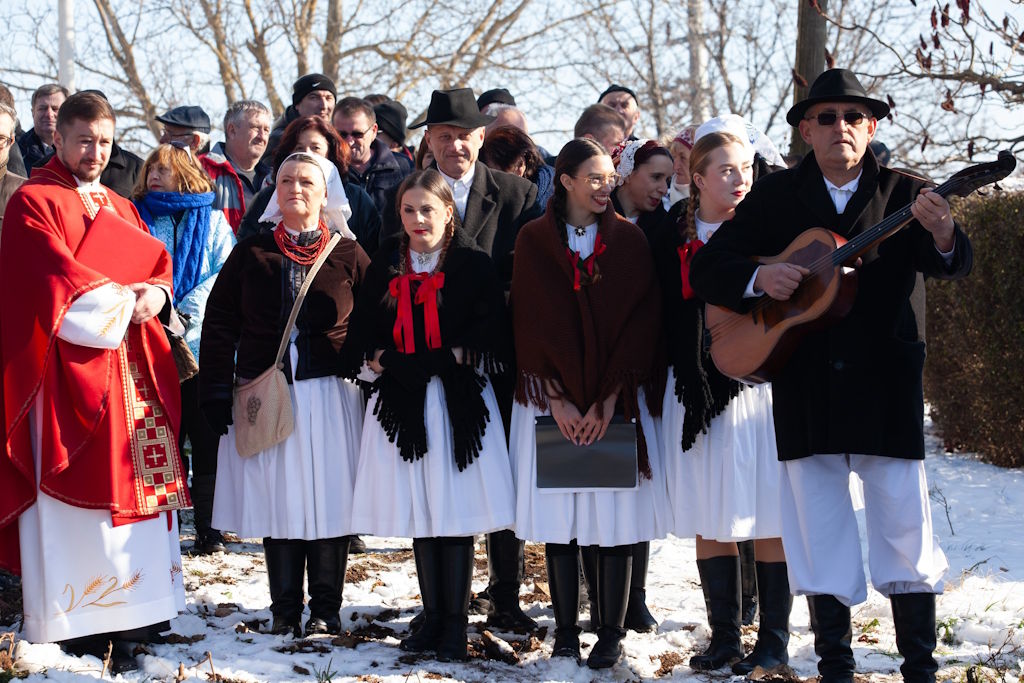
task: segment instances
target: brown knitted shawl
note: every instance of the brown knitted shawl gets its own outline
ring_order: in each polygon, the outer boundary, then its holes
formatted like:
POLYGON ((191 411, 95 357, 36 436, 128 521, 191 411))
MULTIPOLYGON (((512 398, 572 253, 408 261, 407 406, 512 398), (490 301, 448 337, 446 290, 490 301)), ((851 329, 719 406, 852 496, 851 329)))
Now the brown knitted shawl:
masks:
POLYGON ((607 250, 596 257, 599 275, 594 282, 574 291, 574 268, 566 252, 564 227, 558 226, 550 204, 545 215, 525 225, 517 238, 511 294, 518 374, 515 399, 525 406, 531 403, 541 410, 548 408, 544 380, 555 380, 563 386, 564 394, 582 413, 620 388, 618 407, 628 419, 637 418, 641 473, 650 476, 645 443, 639 425, 638 389, 644 387, 648 411, 653 415, 660 414, 665 379, 661 325, 661 302, 649 246, 640 230, 609 208, 599 219, 598 231, 607 250))

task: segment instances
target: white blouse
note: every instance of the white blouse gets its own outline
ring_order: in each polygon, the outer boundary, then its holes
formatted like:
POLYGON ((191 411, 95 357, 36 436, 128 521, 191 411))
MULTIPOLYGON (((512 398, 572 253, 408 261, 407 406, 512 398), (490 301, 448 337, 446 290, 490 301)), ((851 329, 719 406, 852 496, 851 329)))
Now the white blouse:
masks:
POLYGON ((592 254, 594 250, 598 224, 595 222, 582 228, 582 234, 578 234, 576 226, 566 225, 568 245, 571 250, 579 253, 582 259, 586 259, 592 254))

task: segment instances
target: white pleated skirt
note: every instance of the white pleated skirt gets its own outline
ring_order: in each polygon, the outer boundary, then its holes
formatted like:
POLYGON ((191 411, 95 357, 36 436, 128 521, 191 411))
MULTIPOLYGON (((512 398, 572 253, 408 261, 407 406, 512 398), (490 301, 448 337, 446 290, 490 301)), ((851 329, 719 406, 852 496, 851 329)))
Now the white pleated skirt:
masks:
POLYGON ((780 488, 781 464, 778 460, 770 383, 744 388, 709 425, 706 433, 700 433, 689 450, 682 452, 681 441, 685 409, 675 396, 675 377, 670 367, 663 405, 662 446, 673 520, 672 534, 681 537, 701 536, 706 539, 724 542, 777 537, 781 536, 780 488))
MULTIPOLYGON (((295 423, 294 432, 282 443, 248 458, 239 457, 235 444, 233 425, 220 441, 213 515, 213 528, 234 531, 243 538, 320 539, 349 535, 351 531, 350 515, 363 416, 363 401, 360 389, 354 383, 331 376, 295 381, 290 385, 295 423)), ((292 367, 296 367, 297 353, 291 344, 292 367)))
POLYGON ((372 397, 365 413, 352 514, 353 532, 382 536, 419 538, 445 536, 466 536, 512 528, 514 520, 514 489, 501 415, 490 381, 483 389, 483 397, 490 415, 478 457, 460 473, 454 458, 452 432, 443 385, 439 377, 433 377, 426 387, 424 412, 428 451, 423 457, 411 462, 403 460, 396 444, 390 442, 374 413, 378 395, 372 397))
POLYGON ((640 420, 646 442, 652 476, 650 480, 640 476, 637 489, 622 491, 574 493, 557 493, 541 492, 536 486, 536 443, 535 418, 545 414, 532 405, 513 404, 510 445, 517 492, 516 503, 516 537, 535 542, 567 543, 575 539, 581 545, 595 545, 607 547, 632 544, 664 537, 671 529, 671 512, 669 508, 659 441, 660 421, 650 416, 641 390, 639 400, 641 408, 640 420))

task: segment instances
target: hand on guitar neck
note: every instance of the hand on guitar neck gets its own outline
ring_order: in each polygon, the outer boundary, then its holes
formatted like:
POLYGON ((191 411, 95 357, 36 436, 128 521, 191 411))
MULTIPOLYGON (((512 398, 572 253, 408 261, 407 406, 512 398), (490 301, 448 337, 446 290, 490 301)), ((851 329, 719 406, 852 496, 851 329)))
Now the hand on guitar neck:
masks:
POLYGON ((928 188, 922 188, 919 195, 910 207, 912 215, 927 231, 931 233, 937 249, 942 253, 950 252, 954 246, 954 223, 948 202, 943 196, 928 188))

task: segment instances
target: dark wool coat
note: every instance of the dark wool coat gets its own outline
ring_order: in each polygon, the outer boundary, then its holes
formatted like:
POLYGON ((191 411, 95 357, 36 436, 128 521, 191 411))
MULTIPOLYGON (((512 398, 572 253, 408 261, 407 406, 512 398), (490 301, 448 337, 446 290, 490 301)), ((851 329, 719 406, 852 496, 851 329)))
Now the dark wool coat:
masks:
MULTIPOLYGON (((238 243, 223 266, 208 299, 201 340, 200 398, 202 403, 230 398, 235 377, 254 378, 269 368, 274 360, 291 307, 282 305, 286 296, 290 298, 290 285, 282 274, 283 257, 271 232, 254 235, 238 243)), ((299 380, 341 374, 340 352, 347 335, 354 301, 370 259, 354 240, 342 239, 334 248, 311 284, 296 320, 298 359, 295 375, 299 380)), ((284 356, 286 376, 291 377, 289 353, 284 356)))
MULTIPOLYGON (((777 379, 773 381, 774 411, 780 460, 791 460, 815 454, 858 453, 909 459, 924 458, 922 370, 925 352, 910 299, 918 274, 943 279, 966 277, 972 266, 972 248, 966 235, 957 225, 953 258, 948 266, 935 247, 931 234, 915 221, 864 255, 856 298, 850 313, 833 327, 805 336, 777 379)), ((756 266, 749 256, 778 254, 805 229, 823 226, 849 239, 914 201, 924 181, 880 166, 868 150, 858 188, 842 215, 838 215, 812 153, 796 168, 771 174, 760 180, 737 209, 734 219, 724 224, 694 258, 690 275, 691 285, 704 300, 736 310, 747 310, 755 300, 742 297, 756 266)))
MULTIPOLYGON (((474 180, 471 186, 462 223, 465 233, 480 249, 489 254, 497 267, 499 276, 507 290, 511 281, 513 251, 520 228, 526 223, 543 215, 543 210, 537 202, 537 187, 530 181, 515 175, 490 169, 478 161, 475 166, 474 180)), ((383 217, 382 238, 399 235, 403 229, 393 200, 391 206, 383 217)))

